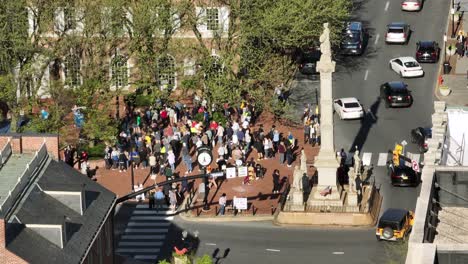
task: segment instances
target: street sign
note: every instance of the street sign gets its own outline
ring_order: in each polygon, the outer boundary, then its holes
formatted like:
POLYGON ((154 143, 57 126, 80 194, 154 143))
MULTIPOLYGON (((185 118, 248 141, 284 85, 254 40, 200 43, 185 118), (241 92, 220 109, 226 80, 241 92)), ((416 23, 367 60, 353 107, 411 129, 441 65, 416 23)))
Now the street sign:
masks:
POLYGON ((224 176, 224 172, 222 171, 218 172, 215 172, 210 174, 211 176, 215 178, 218 177, 224 176))
POLYGON ((234 167, 229 167, 231 168, 227 168, 226 171, 226 178, 230 179, 231 178, 235 178, 236 176, 236 168, 234 167))
POLYGON ((420 170, 418 162, 416 160, 412 160, 412 169, 416 172, 420 172, 420 170))

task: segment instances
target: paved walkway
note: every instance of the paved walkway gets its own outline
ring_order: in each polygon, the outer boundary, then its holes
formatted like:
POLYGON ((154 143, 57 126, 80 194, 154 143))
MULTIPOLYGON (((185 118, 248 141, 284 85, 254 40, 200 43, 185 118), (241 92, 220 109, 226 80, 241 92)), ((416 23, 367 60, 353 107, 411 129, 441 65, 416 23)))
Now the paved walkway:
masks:
MULTIPOLYGON (((248 198, 249 208, 254 208, 257 215, 271 215, 272 205, 275 209, 278 205, 279 194, 272 194, 273 185, 272 174, 275 169, 279 169, 281 177, 292 181, 294 166, 298 165, 300 161, 300 151, 303 146, 307 156, 307 163, 312 164, 319 150, 319 146, 313 146, 309 144, 304 146, 303 141, 303 130, 302 126, 298 127, 287 126, 275 123, 277 129, 286 137, 289 130, 297 140, 298 144, 295 153, 296 159, 290 168, 285 165, 280 165, 278 155, 274 158, 258 161, 266 170, 264 178, 255 181, 250 185, 242 185, 243 177, 226 180, 219 184, 219 189, 212 189, 210 192, 209 200, 212 205, 212 210, 205 212, 200 212, 203 205, 201 201, 195 202, 192 212, 193 215, 197 215, 197 209, 199 215, 210 217, 215 216, 219 198, 223 193, 227 194, 228 204, 231 203, 234 196, 248 198)), ((104 162, 100 160, 90 162, 93 170, 97 165, 96 176, 97 181, 120 196, 126 195, 131 192, 131 179, 130 170, 121 173, 117 170, 108 170, 104 168, 104 162)), ((142 183, 145 187, 164 180, 163 177, 158 177, 154 180, 149 177, 149 168, 134 170, 134 184, 142 183)), ((264 128, 268 131, 273 124, 271 116, 261 116, 257 122, 257 125, 263 124, 264 128)), ((184 164, 182 163, 176 167, 176 172, 183 174, 186 170, 184 164)), ((256 151, 253 149, 247 159, 256 158, 256 151)), ((190 175, 196 175, 201 173, 196 166, 194 170, 190 175)), ((313 175, 315 171, 313 167, 309 167, 308 175, 313 175)), ((200 179, 194 182, 193 186, 197 188, 202 181, 200 179)), ((214 161, 218 152, 214 151, 214 161)), ((229 160, 230 164, 234 161, 229 160)))
MULTIPOLYGON (((454 66, 450 74, 442 75, 443 81, 443 85, 447 86, 451 89, 451 93, 447 96, 442 96, 437 88, 435 94, 438 100, 444 101, 450 106, 468 106, 468 57, 457 58, 457 56, 455 55, 449 58, 450 64, 454 66)), ((458 29, 465 30, 463 31, 468 32, 468 13, 466 13, 468 10, 468 1, 462 0, 464 1, 455 1, 457 2, 461 2, 461 10, 466 10, 458 29)), ((447 36, 451 36, 451 21, 449 18, 449 23, 448 27, 447 36)), ((440 64, 444 63, 442 57, 439 62, 440 64)), ((455 42, 453 40, 449 40, 449 43, 455 42)), ((442 73, 442 66, 441 69, 441 75, 442 73)))

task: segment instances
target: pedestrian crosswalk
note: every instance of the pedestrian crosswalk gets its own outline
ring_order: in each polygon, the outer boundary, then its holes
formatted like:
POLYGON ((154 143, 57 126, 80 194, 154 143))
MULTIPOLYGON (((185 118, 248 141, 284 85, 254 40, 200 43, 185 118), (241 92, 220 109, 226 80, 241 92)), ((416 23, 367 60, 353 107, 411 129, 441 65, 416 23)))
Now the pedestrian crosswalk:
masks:
POLYGON ((155 262, 157 259, 166 238, 166 236, 172 223, 170 222, 174 217, 171 211, 168 210, 167 206, 159 210, 153 209, 149 209, 147 204, 138 204, 133 212, 121 237, 116 250, 116 253, 123 255, 130 256, 138 260, 155 262))
MULTIPOLYGON (((361 158, 363 165, 368 165, 372 164, 375 166, 386 166, 388 160, 389 160, 393 157, 387 152, 377 153, 376 155, 372 155, 375 153, 369 152, 363 152, 361 158)), ((406 152, 405 156, 419 163, 422 162, 422 157, 420 153, 414 153, 406 152)), ((354 153, 350 153, 347 155, 354 155, 354 153)))

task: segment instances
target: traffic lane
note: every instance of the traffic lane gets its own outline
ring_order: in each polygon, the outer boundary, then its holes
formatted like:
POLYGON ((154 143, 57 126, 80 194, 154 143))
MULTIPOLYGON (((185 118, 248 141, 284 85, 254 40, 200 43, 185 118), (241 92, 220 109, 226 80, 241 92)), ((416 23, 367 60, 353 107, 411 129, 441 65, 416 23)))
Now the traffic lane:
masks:
POLYGON ((416 200, 420 191, 420 184, 416 187, 402 187, 392 186, 390 177, 388 174, 386 167, 374 167, 374 174, 376 187, 380 189, 380 193, 383 197, 380 213, 380 216, 387 208, 402 208, 410 210, 415 210, 416 200))
MULTIPOLYGON (((431 20, 432 13, 409 13, 401 12, 398 7, 389 6, 398 10, 395 20, 393 17, 387 17, 388 23, 401 20, 405 17, 408 22, 413 24, 422 23, 421 27, 429 30, 415 30, 410 40, 409 45, 385 45, 382 39, 382 43, 378 43, 376 48, 380 53, 370 62, 367 76, 364 71, 358 71, 350 78, 350 74, 343 74, 337 71, 336 85, 334 93, 336 97, 349 96, 353 95, 361 100, 364 105, 373 104, 379 93, 379 88, 381 84, 387 81, 398 80, 402 80, 409 84, 413 92, 415 102, 413 106, 401 116, 401 111, 396 111, 393 109, 386 109, 381 106, 375 116, 385 116, 385 118, 379 120, 373 125, 372 134, 369 138, 375 137, 379 143, 383 139, 385 145, 393 144, 396 141, 400 141, 400 138, 407 138, 409 132, 413 127, 421 125, 425 126, 430 125, 430 116, 433 111, 433 89, 437 76, 437 64, 422 64, 426 74, 424 78, 412 79, 402 79, 388 67, 388 61, 393 58, 400 56, 414 56, 416 41, 420 39, 435 39, 440 38, 440 32, 443 32, 445 15, 441 17, 437 16, 435 23, 425 26, 424 21, 431 20), (395 126, 391 127, 384 121, 387 119, 401 121, 395 126)), ((359 128, 353 125, 347 127, 345 122, 340 129, 335 133, 337 141, 341 145, 351 144, 354 140, 353 135, 359 132, 359 128)), ((372 151, 378 151, 378 145, 368 142, 364 143, 374 149, 366 149, 372 151)), ((444 14, 444 11, 437 10, 436 14, 444 14)), ((430 5, 425 6, 429 9, 430 5)), ((437 3, 431 3, 432 6, 437 3)), ((385 34, 384 30, 381 34, 385 34)))
POLYGON ((297 263, 309 263, 312 257, 313 260, 335 263, 364 263, 370 259, 377 261, 383 256, 384 247, 376 241, 373 228, 346 230, 348 229, 330 229, 326 230, 315 228, 300 227, 294 228, 273 226, 269 223, 255 224, 246 223, 238 224, 222 223, 201 224, 182 222, 180 227, 199 231, 200 245, 197 251, 197 255, 212 254, 218 249, 219 256, 229 248, 229 254, 221 263, 240 263, 246 259, 248 264, 253 259, 262 263, 283 263, 288 260, 297 263))

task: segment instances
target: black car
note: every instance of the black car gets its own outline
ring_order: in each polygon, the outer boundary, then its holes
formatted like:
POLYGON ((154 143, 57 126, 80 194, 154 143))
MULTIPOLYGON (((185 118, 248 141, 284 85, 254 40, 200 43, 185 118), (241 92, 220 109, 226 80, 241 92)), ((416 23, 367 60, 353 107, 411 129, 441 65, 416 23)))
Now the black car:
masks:
POLYGON ((361 22, 349 22, 346 27, 343 33, 343 37, 341 42, 340 49, 342 54, 351 55, 360 55, 363 53, 364 45, 364 32, 363 27, 361 22))
POLYGON ((385 102, 385 107, 408 107, 412 105, 413 99, 411 92, 407 89, 407 85, 400 81, 391 81, 393 82, 388 82, 380 86, 380 96, 385 102))
POLYGON ((420 152, 423 153, 427 152, 428 148, 427 141, 427 139, 432 137, 432 129, 430 128, 417 127, 417 128, 411 130, 410 136, 411 140, 411 142, 417 144, 420 152))
POLYGON ((320 59, 321 53, 319 50, 314 49, 312 50, 304 51, 300 56, 300 58, 299 69, 302 74, 309 75, 318 75, 316 68, 317 63, 320 59))
POLYGON ((391 180, 391 182, 393 186, 416 186, 419 184, 420 180, 420 173, 416 172, 410 167, 404 165, 404 161, 402 159, 399 166, 394 166, 393 164, 389 164, 389 172, 391 180))
POLYGON ((436 63, 439 59, 439 52, 440 50, 437 42, 433 41, 420 41, 415 45, 417 45, 416 50, 416 55, 415 57, 418 62, 423 62, 436 63))

